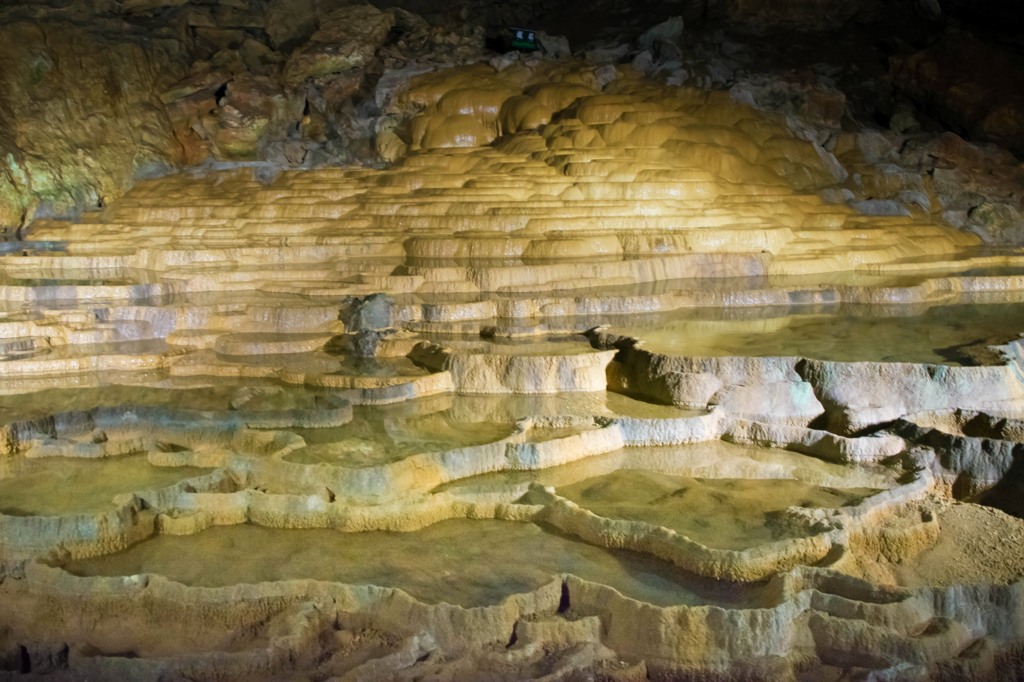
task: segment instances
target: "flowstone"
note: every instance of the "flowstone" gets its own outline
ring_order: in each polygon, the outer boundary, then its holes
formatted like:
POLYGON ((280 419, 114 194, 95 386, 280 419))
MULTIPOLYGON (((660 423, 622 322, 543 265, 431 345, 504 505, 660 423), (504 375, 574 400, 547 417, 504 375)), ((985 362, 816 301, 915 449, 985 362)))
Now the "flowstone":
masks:
MULTIPOLYGON (((390 169, 332 168, 283 172, 271 181, 239 168, 142 180, 123 198, 73 223, 36 221, 26 241, 0 255, 0 672, 102 679, 470 679, 485 671, 492 679, 977 679, 1024 676, 1024 560, 1018 491, 1024 426, 1024 253, 981 248, 979 238, 933 222, 925 211, 827 202, 843 179, 840 161, 777 117, 711 93, 655 85, 630 69, 565 61, 440 69, 414 79, 392 98, 397 124, 379 139, 399 160, 390 169)), ((347 68, 352 55, 303 52, 294 73, 347 68)))

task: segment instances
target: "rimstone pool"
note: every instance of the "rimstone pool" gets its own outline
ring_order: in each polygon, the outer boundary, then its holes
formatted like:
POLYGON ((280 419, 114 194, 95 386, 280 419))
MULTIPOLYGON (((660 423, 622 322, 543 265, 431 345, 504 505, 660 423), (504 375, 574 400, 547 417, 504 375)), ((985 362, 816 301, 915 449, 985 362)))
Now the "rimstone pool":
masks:
POLYGON ((430 141, 467 122, 433 95, 474 77, 472 69, 439 71, 417 82, 424 100, 418 152, 389 167, 286 170, 268 181, 244 166, 140 181, 124 197, 71 223, 39 220, 20 248, 0 255, 0 658, 29 673, 58 658, 71 677, 103 679, 462 679, 484 669, 503 680, 590 673, 594 679, 918 679, 988 674, 1024 647, 1024 521, 1007 491, 1019 490, 1024 432, 1022 253, 979 249, 977 239, 923 215, 866 215, 815 192, 833 181, 821 155, 774 117, 711 94, 674 89, 625 74, 599 94, 592 70, 523 69, 537 98, 549 82, 585 90, 544 102, 565 114, 540 128, 511 125, 495 145, 458 148, 430 141))

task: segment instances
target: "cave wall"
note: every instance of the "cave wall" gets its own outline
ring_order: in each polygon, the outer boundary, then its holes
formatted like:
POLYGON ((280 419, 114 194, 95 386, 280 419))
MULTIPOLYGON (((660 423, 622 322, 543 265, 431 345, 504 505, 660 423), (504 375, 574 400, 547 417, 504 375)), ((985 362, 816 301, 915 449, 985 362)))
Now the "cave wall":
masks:
POLYGON ((135 179, 177 168, 220 162, 259 162, 281 167, 330 163, 369 163, 378 160, 373 143, 381 105, 404 79, 393 76, 378 87, 382 73, 402 74, 483 60, 485 55, 483 27, 465 19, 465 12, 433 12, 434 23, 401 8, 378 9, 368 4, 320 0, 254 2, 126 2, 117 3, 9 5, 0 9, 0 63, 11 66, 0 71, 0 226, 8 233, 37 217, 69 215, 105 204, 121 195, 135 179))
POLYGON ((179 40, 148 35, 139 31, 104 31, 63 22, 22 21, 0 27, 0 92, 0 225, 16 226, 37 215, 62 213, 75 206, 96 206, 119 195, 133 178, 188 161, 172 132, 158 93, 182 77, 188 64, 179 40))
MULTIPOLYGON (((551 29, 544 49, 550 57, 571 51, 595 64, 629 64, 657 80, 709 89, 726 89, 819 127, 825 109, 829 131, 882 124, 918 150, 928 146, 913 136, 948 132, 1018 154, 1024 153, 1024 104, 1020 99, 1021 60, 1013 40, 987 41, 971 32, 967 20, 985 14, 978 6, 917 0, 883 4, 873 0, 664 0, 639 7, 617 0, 590 3, 585 13, 569 2, 471 0, 443 5, 429 0, 379 1, 373 5, 339 0, 99 0, 92 2, 47 1, 0 6, 0 88, 0 227, 9 233, 37 217, 73 215, 116 199, 140 177, 203 164, 254 163, 274 168, 350 163, 377 164, 397 158, 391 151, 381 156, 379 138, 393 139, 416 111, 396 97, 412 77, 435 68, 491 61, 495 70, 512 63, 500 56, 502 30, 519 23, 551 29), (862 43, 864 58, 851 68, 834 46, 862 43), (799 106, 776 101, 789 91, 800 91, 799 106), (787 45, 781 34, 800 37, 803 51, 787 45), (809 92, 817 104, 805 112, 809 92)), ((943 170, 940 189, 950 198, 944 218, 999 241, 1024 215, 1013 156, 940 143, 942 150, 959 149, 937 160, 918 153, 907 161, 925 173, 943 170), (986 162, 945 174, 965 158, 983 158, 986 162)))

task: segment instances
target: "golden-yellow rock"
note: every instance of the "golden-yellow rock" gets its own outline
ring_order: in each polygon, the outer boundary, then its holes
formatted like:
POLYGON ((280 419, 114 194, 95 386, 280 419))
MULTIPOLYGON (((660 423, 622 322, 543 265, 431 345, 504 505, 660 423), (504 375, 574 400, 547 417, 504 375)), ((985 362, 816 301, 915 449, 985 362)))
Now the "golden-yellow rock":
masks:
MULTIPOLYGON (((978 302, 1024 290, 1020 252, 979 252, 977 237, 934 223, 924 211, 868 216, 834 200, 844 165, 773 116, 712 93, 668 87, 643 79, 630 66, 596 71, 585 63, 522 60, 499 71, 482 64, 424 73, 395 95, 375 142, 391 168, 325 167, 269 173, 244 167, 142 180, 125 196, 75 222, 36 221, 28 241, 0 258, 0 633, 0 659, 18 669, 103 679, 167 677, 465 678, 482 669, 513 677, 811 679, 848 668, 858 674, 984 677, 1021 650, 1024 521, 955 497, 979 496, 1014 513, 1024 412, 1023 345, 1006 332, 1024 324, 1019 305, 976 316, 968 305, 923 320, 908 313, 951 299, 978 302), (860 307, 882 303, 884 324, 860 307)), ((288 66, 296 82, 366 59, 399 14, 357 5, 331 16, 320 39, 288 66), (343 24, 344 17, 367 19, 366 32, 343 24)), ((260 121, 217 132, 219 147, 245 152, 260 121)), ((915 186, 912 175, 866 183, 885 192, 915 186)), ((843 164, 866 163, 847 139, 837 147, 843 164)))
POLYGON ((516 95, 504 101, 500 110, 498 121, 500 134, 504 135, 513 134, 518 132, 536 130, 542 126, 550 123, 554 110, 534 98, 527 95, 516 95))
POLYGON ((482 147, 491 143, 497 137, 495 130, 481 122, 475 115, 451 115, 444 117, 418 117, 412 121, 411 150, 426 150, 452 148, 465 148, 482 147))
POLYGON ((561 111, 574 103, 577 99, 597 94, 597 90, 585 84, 578 84, 562 82, 553 83, 539 83, 525 89, 525 93, 553 111, 561 111))

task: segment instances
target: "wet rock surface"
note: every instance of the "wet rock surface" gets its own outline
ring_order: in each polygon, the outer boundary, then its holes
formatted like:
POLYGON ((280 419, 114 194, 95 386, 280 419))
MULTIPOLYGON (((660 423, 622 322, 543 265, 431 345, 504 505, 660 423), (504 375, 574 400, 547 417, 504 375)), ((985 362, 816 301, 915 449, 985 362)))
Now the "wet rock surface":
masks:
MULTIPOLYGON (((901 147, 926 148, 944 130, 1019 153, 1021 136, 1013 112, 1014 51, 1010 39, 985 40, 986 13, 952 5, 936 13, 930 3, 703 2, 628 8, 600 2, 583 14, 549 3, 490 4, 482 0, 440 9, 423 2, 402 6, 307 0, 303 2, 215 3, 9 3, 4 8, 6 80, 0 141, 4 169, 0 176, 0 224, 12 235, 38 217, 75 215, 113 201, 140 179, 202 164, 256 163, 263 178, 273 179, 282 169, 353 163, 375 166, 397 162, 415 148, 491 143, 497 136, 546 124, 570 103, 568 83, 603 90, 625 65, 662 83, 730 92, 733 99, 785 116, 794 133, 817 144, 824 165, 844 193, 831 194, 871 215, 916 215, 921 212, 979 234, 989 243, 1020 243, 1018 181, 993 179, 993 164, 964 163, 964 156, 985 153, 966 142, 956 155, 900 157, 901 147), (598 68, 593 79, 559 77, 559 97, 522 76, 542 59, 566 60, 574 57, 598 68), (415 76, 466 64, 488 65, 458 85, 446 74, 449 96, 405 94, 415 76), (886 160, 856 143, 863 154, 844 157, 846 135, 875 136, 887 134, 892 152, 886 160), (509 25, 544 28, 537 53, 509 51, 509 25), (437 109, 444 117, 422 117, 422 108, 437 109)), ((997 161, 996 178, 1015 173, 1016 162, 997 161)))
POLYGON ((936 128, 946 118, 922 99, 942 90, 931 80, 880 87, 914 64, 919 76, 937 53, 922 35, 966 9, 919 2, 891 10, 920 20, 902 43, 873 38, 870 50, 842 62, 880 17, 875 3, 709 2, 625 12, 615 3, 596 3, 586 15, 539 3, 387 6, 317 0, 258 3, 126 1, 88 8, 61 2, 3 7, 7 97, 0 99, 0 221, 12 231, 0 254, 0 676, 65 679, 475 679, 484 671, 493 679, 1013 679, 1024 675, 1022 475, 1024 432, 1024 254, 1018 249, 1019 169, 1013 153, 936 128), (501 51, 494 27, 546 23, 537 53, 501 51), (809 67, 810 33, 756 33, 848 27, 809 67), (46 216, 91 207, 71 221, 46 216))

